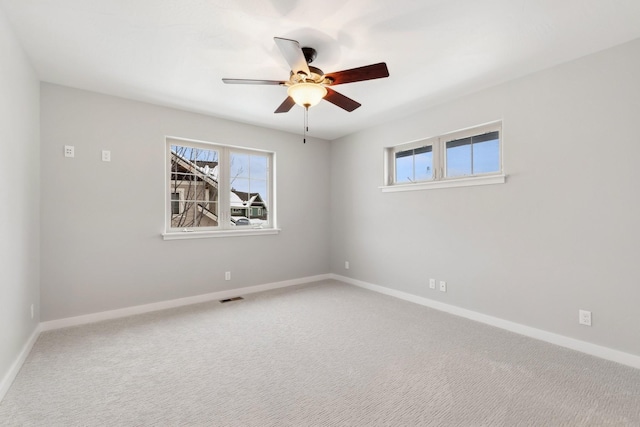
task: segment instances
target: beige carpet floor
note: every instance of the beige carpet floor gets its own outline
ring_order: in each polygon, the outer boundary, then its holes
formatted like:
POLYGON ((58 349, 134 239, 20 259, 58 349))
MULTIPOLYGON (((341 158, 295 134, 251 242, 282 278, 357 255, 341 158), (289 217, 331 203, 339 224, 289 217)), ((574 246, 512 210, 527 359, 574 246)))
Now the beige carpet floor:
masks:
POLYGON ((42 333, 0 407, 0 426, 466 426, 549 426, 618 425, 640 426, 640 371, 338 282, 328 281, 246 296, 245 300, 223 304, 213 302, 42 333))

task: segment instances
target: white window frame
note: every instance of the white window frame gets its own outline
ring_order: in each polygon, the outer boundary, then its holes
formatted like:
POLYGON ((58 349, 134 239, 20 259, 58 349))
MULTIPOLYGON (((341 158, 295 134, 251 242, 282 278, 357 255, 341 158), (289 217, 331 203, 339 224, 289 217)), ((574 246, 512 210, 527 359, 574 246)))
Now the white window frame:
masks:
POLYGON ((206 142, 174 137, 166 137, 165 156, 165 230, 162 236, 164 240, 241 236, 266 235, 278 234, 280 230, 277 228, 275 180, 276 174, 276 156, 275 152, 250 148, 206 142), (209 150, 216 150, 218 154, 218 211, 219 225, 214 227, 176 228, 171 226, 172 209, 171 193, 181 192, 181 212, 184 208, 184 189, 173 189, 171 183, 171 145, 178 145, 209 150), (268 182, 268 220, 258 228, 250 226, 239 226, 231 225, 231 188, 229 172, 230 164, 230 157, 232 153, 258 154, 267 156, 269 161, 268 182))
POLYGON ((501 184, 506 182, 506 175, 504 174, 503 157, 504 143, 501 120, 445 134, 440 136, 427 138, 384 148, 383 184, 380 188, 382 192, 412 191, 453 187, 501 184), (446 177, 446 145, 449 141, 486 134, 495 131, 499 132, 499 171, 488 173, 451 177, 446 177), (432 145, 433 169, 432 179, 407 183, 396 183, 396 153, 422 147, 432 145))

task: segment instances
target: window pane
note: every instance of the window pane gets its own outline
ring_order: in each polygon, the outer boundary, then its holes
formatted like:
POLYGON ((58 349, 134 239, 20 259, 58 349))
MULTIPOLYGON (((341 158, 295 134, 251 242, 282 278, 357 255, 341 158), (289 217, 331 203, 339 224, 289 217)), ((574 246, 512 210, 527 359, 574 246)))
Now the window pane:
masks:
POLYGON ((478 174, 494 172, 499 172, 500 168, 499 137, 498 132, 492 132, 487 134, 478 136, 473 138, 473 173, 478 174))
MULTIPOLYGON (((174 153, 180 157, 180 158, 189 159, 191 155, 190 152, 191 152, 191 148, 182 146, 172 145, 171 146, 171 152, 174 153)), ((172 164, 175 159, 172 158, 172 164)))
POLYGON ((415 180, 420 181, 431 180, 433 176, 433 159, 432 146, 422 147, 415 150, 414 162, 415 180))
POLYGON ((254 199, 252 207, 256 209, 250 216, 252 223, 259 225, 268 222, 268 212, 270 200, 269 186, 267 180, 256 180, 252 186, 252 192, 257 195, 254 199))
POLYGON ((184 206, 184 210, 180 210, 178 214, 172 215, 172 227, 186 228, 201 227, 212 227, 218 225, 217 202, 204 201, 200 200, 187 200, 180 204, 184 206))
POLYGON ((218 225, 217 205, 217 201, 213 202, 201 201, 196 202, 197 222, 198 226, 203 227, 210 227, 218 225))
POLYGON ((268 190, 269 162, 268 155, 236 153, 231 153, 231 174, 230 179, 231 185, 230 208, 232 220, 232 226, 260 226, 268 221, 268 209, 269 197, 268 190))
POLYGON ((250 164, 249 163, 249 154, 231 153, 230 160, 230 174, 232 185, 235 178, 240 177, 249 177, 250 164))
POLYGON ((407 151, 396 153, 395 170, 396 174, 395 181, 397 183, 405 183, 413 181, 413 150, 409 150, 411 151, 407 151))
POLYGON ((177 187, 184 181, 191 181, 194 179, 194 175, 190 173, 184 173, 180 172, 172 171, 171 176, 172 183, 172 187, 178 188, 177 187))
POLYGON ((193 161, 196 166, 198 171, 206 174, 217 165, 218 161, 218 152, 213 150, 197 149, 192 150, 193 157, 193 161))
POLYGON ((171 193, 171 211, 172 215, 176 215, 180 213, 180 193, 171 193))
POLYGON ((268 160, 266 156, 251 155, 249 159, 250 175, 252 179, 261 179, 266 181, 268 176, 268 160))
POLYGON ((197 148, 177 145, 171 145, 171 180, 170 184, 171 200, 171 226, 177 228, 210 227, 218 226, 218 179, 217 175, 219 154, 217 150, 197 148))
POLYGON ((192 181, 187 184, 189 184, 185 192, 185 198, 192 200, 199 201, 208 200, 209 186, 201 181, 197 180, 198 181, 192 181))
POLYGON ((446 144, 446 176, 451 177, 469 175, 472 173, 471 162, 471 138, 464 138, 459 140, 449 141, 446 144))
POLYGON ((194 215, 195 211, 193 207, 193 202, 189 201, 184 201, 183 208, 178 214, 172 215, 172 227, 179 228, 188 228, 194 226, 195 219, 194 215))

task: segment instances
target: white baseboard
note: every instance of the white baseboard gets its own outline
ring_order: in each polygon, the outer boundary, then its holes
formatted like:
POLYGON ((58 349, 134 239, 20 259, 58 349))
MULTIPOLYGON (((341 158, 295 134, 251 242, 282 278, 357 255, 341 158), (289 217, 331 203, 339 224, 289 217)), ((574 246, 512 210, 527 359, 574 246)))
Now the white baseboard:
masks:
POLYGON ((42 322, 40 325, 40 331, 47 331, 67 327, 91 323, 106 320, 119 318, 161 310, 227 298, 259 292, 303 284, 327 279, 331 278, 329 274, 324 274, 296 279, 246 287, 210 293, 206 294, 160 302, 95 313, 73 317, 65 318, 42 322))
POLYGON ((441 311, 483 323, 526 336, 557 345, 618 363, 640 369, 640 356, 635 355, 595 344, 583 341, 535 328, 502 319, 415 295, 335 274, 330 274, 332 279, 394 297, 425 306, 441 311))
POLYGON ((24 346, 16 359, 0 382, 0 403, 6 394, 21 368, 29 354, 40 333, 40 328, 36 327, 24 346))

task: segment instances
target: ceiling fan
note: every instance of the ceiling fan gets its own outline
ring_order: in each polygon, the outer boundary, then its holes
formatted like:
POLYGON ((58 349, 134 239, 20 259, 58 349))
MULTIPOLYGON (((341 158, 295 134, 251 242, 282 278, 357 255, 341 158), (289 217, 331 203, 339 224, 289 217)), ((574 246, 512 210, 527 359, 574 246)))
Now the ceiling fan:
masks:
POLYGON ((273 38, 291 68, 289 80, 270 80, 236 79, 222 78, 223 82, 227 84, 245 84, 286 86, 288 96, 284 101, 274 112, 279 113, 286 113, 296 104, 301 105, 306 109, 317 104, 323 99, 349 112, 361 106, 361 104, 335 91, 328 86, 388 77, 389 73, 385 62, 326 74, 318 68, 309 65, 317 56, 316 50, 310 47, 301 47, 298 41, 277 37, 273 38))

